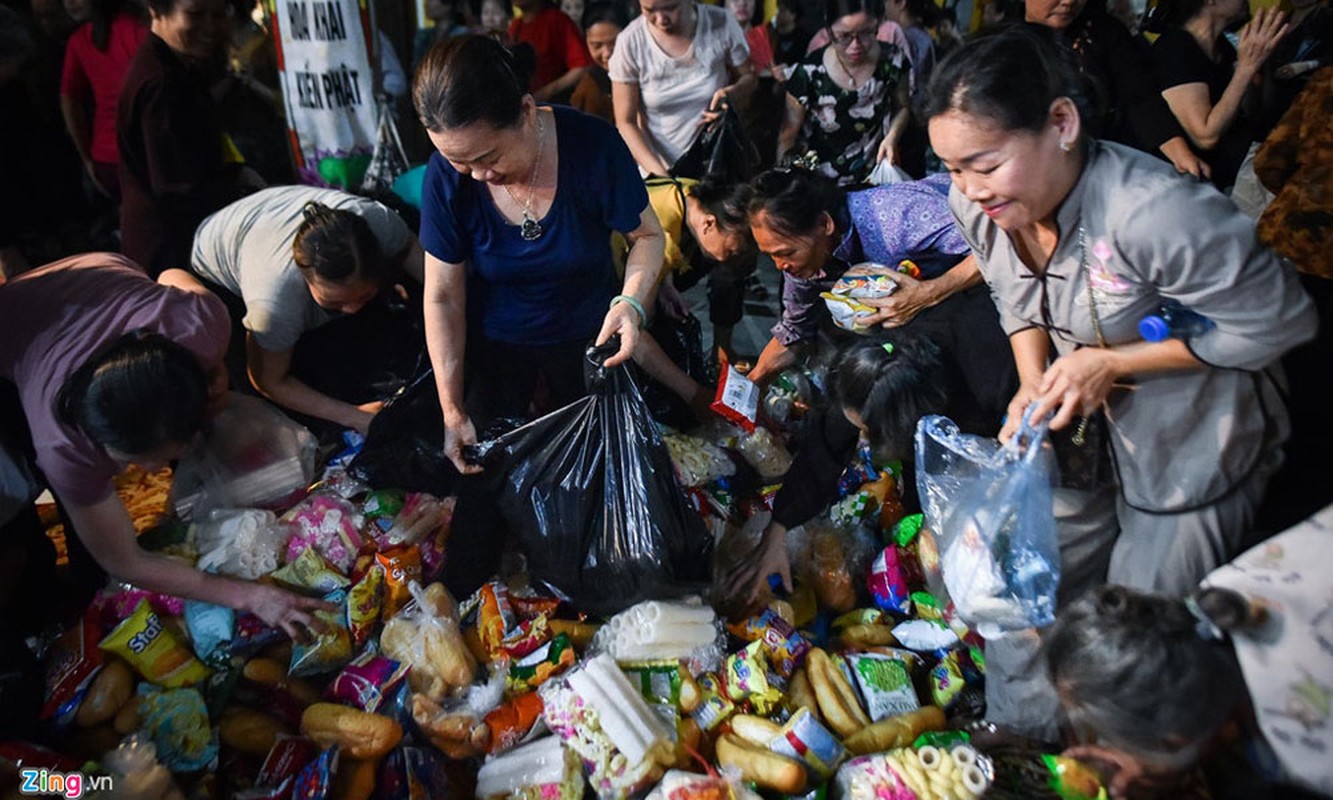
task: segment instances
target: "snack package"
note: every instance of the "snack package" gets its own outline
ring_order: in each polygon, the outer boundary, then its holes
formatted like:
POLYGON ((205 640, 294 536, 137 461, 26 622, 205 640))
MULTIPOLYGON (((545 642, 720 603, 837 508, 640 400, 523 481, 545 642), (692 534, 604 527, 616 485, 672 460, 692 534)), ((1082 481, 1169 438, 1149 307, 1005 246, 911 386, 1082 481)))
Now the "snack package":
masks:
POLYGON ((761 478, 767 481, 775 480, 784 477, 792 464, 792 456, 778 438, 767 428, 759 427, 739 439, 737 449, 745 460, 758 472, 761 478))
POLYGON ((289 563, 270 574, 273 579, 291 588, 311 594, 323 595, 335 590, 348 587, 351 583, 343 574, 331 566, 314 548, 306 547, 289 563))
POLYGON ((662 438, 668 449, 677 478, 682 487, 693 487, 702 486, 721 477, 733 475, 736 469, 735 465, 722 449, 704 439, 679 433, 672 432, 665 434, 662 438))
POLYGON ((681 670, 679 661, 662 660, 657 661, 622 663, 620 668, 630 682, 650 705, 661 705, 676 709, 680 707, 682 684, 681 670))
POLYGON ((879 310, 859 301, 887 297, 898 289, 898 283, 893 276, 899 271, 885 265, 864 262, 851 266, 829 291, 821 293, 834 323, 841 329, 863 334, 868 328, 864 321, 879 310))
POLYGON ((893 628, 893 635, 904 648, 920 653, 929 653, 954 647, 959 644, 959 637, 942 623, 921 619, 913 619, 901 623, 893 628))
POLYGON ((756 641, 727 657, 724 664, 725 690, 727 696, 735 702, 749 702, 757 714, 765 716, 770 714, 782 698, 782 692, 770 684, 767 674, 768 667, 763 651, 763 642, 756 641))
POLYGON ((272 572, 279 567, 291 530, 285 523, 280 523, 272 512, 254 509, 219 509, 208 513, 203 519, 191 524, 190 531, 199 553, 197 569, 253 580, 272 572))
POLYGON ((325 601, 338 606, 336 611, 316 611, 313 615, 325 625, 325 631, 315 633, 313 641, 294 643, 288 675, 296 676, 313 675, 332 671, 348 663, 353 655, 352 638, 346 624, 347 591, 337 590, 324 596, 325 601))
POLYGON ((690 661, 691 672, 706 671, 717 666, 701 663, 720 660, 720 649, 717 644, 718 634, 716 614, 710 606, 653 600, 642 602, 614 616, 598 630, 593 642, 593 649, 609 653, 616 660, 625 662, 666 659, 690 661))
POLYGON ((393 548, 376 556, 377 561, 384 574, 382 613, 383 619, 390 619, 402 609, 411 598, 411 593, 408 587, 414 582, 420 582, 422 573, 420 550, 416 545, 407 545, 393 548))
POLYGON ((292 796, 301 800, 330 800, 337 767, 339 750, 336 746, 324 750, 298 773, 293 785, 292 796))
POLYGON ((747 642, 760 642, 770 665, 782 678, 790 678, 810 648, 810 642, 775 611, 770 608, 740 623, 727 626, 732 634, 747 642))
POLYGON ((394 527, 394 519, 403 509, 405 497, 403 492, 396 490, 377 490, 368 494, 362 502, 361 507, 361 512, 367 528, 373 535, 381 535, 386 534, 394 527))
POLYGON ((476 673, 476 663, 464 642, 458 623, 457 607, 442 584, 434 583, 423 589, 414 583, 409 586, 414 598, 400 613, 386 623, 381 634, 380 645, 384 655, 409 667, 408 682, 413 691, 422 693, 438 703, 453 689, 470 685, 476 673))
POLYGON ((559 736, 549 736, 517 748, 499 757, 488 759, 478 772, 476 796, 480 800, 582 800, 586 784, 578 755, 564 745, 559 736))
POLYGON ((347 623, 355 646, 362 646, 367 642, 381 618, 385 596, 385 570, 378 563, 370 566, 348 592, 347 605, 347 623))
POLYGON ((408 668, 397 662, 379 655, 368 649, 341 670, 326 690, 324 695, 326 699, 352 706, 367 712, 376 713, 404 680, 408 668))
POLYGON ((497 581, 491 581, 481 587, 465 605, 464 617, 469 617, 475 611, 477 628, 482 644, 493 661, 504 656, 504 641, 507 634, 515 624, 515 616, 509 600, 508 587, 497 581))
POLYGON ((822 606, 836 613, 846 612, 856 606, 856 592, 848 565, 848 557, 841 538, 836 530, 821 528, 814 532, 811 538, 811 565, 816 593, 822 606))
POLYGON ((553 637, 546 616, 539 616, 534 618, 521 621, 509 631, 501 643, 501 650, 504 655, 512 659, 522 659, 549 641, 553 637))
POLYGON ((577 656, 566 634, 559 634, 526 656, 512 663, 508 671, 507 685, 512 692, 526 692, 537 688, 551 678, 563 672, 575 664, 577 656))
POLYGON ((904 782, 882 753, 856 757, 846 762, 838 771, 836 776, 837 796, 845 798, 875 798, 875 800, 921 800, 904 782))
POLYGON ((674 757, 673 733, 649 707, 609 656, 604 654, 590 659, 558 680, 548 682, 541 689, 545 722, 588 766, 591 786, 602 800, 619 800, 636 795, 654 784, 674 757))
POLYGON ((982 665, 974 663, 972 648, 958 648, 944 653, 938 662, 930 669, 929 680, 933 704, 947 709, 952 705, 966 686, 977 683, 984 674, 984 661, 982 665))
POLYGON ((355 506, 342 498, 325 494, 316 494, 309 496, 282 516, 282 520, 290 525, 292 530, 287 549, 287 561, 295 560, 307 548, 313 549, 343 573, 348 572, 363 541, 359 532, 363 520, 355 506))
POLYGON ((760 397, 760 391, 758 386, 744 375, 740 373, 729 363, 723 361, 721 368, 715 396, 710 408, 722 417, 744 429, 747 433, 755 431, 760 397))
POLYGON ((912 612, 912 602, 906 575, 898 546, 893 543, 883 549, 872 565, 868 583, 868 587, 875 603, 879 608, 901 616, 909 616, 912 612))
POLYGON ((736 711, 736 706, 727 696, 724 690, 724 682, 719 676, 709 673, 696 677, 702 696, 699 706, 690 714, 701 729, 706 732, 714 729, 733 715, 736 711))
POLYGON ((1061 756, 1047 754, 1042 756, 1042 761, 1049 772, 1049 786, 1063 800, 1107 800, 1107 790, 1096 774, 1079 761, 1061 756))
POLYGON ((192 685, 207 679, 210 673, 209 669, 184 646, 170 629, 164 627, 158 615, 152 611, 147 600, 141 600, 134 612, 101 641, 99 648, 121 656, 143 677, 150 682, 173 688, 192 685))
POLYGON ((260 786, 277 786, 294 777, 308 764, 315 760, 320 752, 320 747, 308 738, 286 734, 280 734, 261 767, 255 783, 260 786))
POLYGON ((758 795, 744 786, 739 780, 730 780, 726 777, 714 775, 706 775, 674 769, 667 772, 658 785, 644 800, 761 800, 758 795))
POLYGON ((58 638, 46 655, 46 665, 44 703, 39 718, 45 720, 57 716, 57 712, 70 703, 88 685, 103 662, 103 656, 97 645, 98 629, 91 607, 82 618, 58 638))
POLYGON ((380 770, 374 798, 386 800, 432 800, 452 797, 444 756, 431 748, 404 745, 390 752, 380 770))
POLYGON ((206 662, 219 646, 230 643, 235 628, 235 613, 233 609, 223 606, 198 601, 186 600, 184 607, 184 616, 195 653, 206 662))
POLYGON ((920 705, 913 684, 908 663, 901 659, 876 653, 848 654, 845 661, 852 673, 865 704, 868 715, 874 722, 918 709, 920 705))
POLYGON ((209 767, 216 759, 218 751, 217 737, 211 727, 207 709, 202 695, 196 689, 184 688, 162 690, 142 683, 138 690, 142 720, 141 729, 147 732, 153 741, 160 761, 171 770, 177 772, 191 772, 209 767))
POLYGON ((484 720, 491 732, 491 736, 488 753, 492 755, 500 754, 522 743, 532 732, 543 712, 543 704, 539 694, 535 692, 529 692, 516 696, 486 714, 484 720))
POLYGON ((812 774, 813 782, 820 783, 831 777, 847 753, 836 737, 805 707, 798 709, 782 728, 781 733, 769 742, 769 747, 776 753, 804 762, 812 774))

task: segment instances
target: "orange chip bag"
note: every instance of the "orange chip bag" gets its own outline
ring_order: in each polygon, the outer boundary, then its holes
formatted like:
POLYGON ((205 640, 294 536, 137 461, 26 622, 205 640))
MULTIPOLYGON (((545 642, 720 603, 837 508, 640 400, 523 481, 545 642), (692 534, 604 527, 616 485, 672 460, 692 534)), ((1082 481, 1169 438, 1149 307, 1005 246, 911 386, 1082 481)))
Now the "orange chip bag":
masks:
POLYGON ((376 558, 384 573, 384 585, 382 617, 386 620, 398 613, 411 599, 409 584, 413 581, 420 582, 422 575, 420 552, 416 545, 407 545, 393 548, 378 554, 376 558))

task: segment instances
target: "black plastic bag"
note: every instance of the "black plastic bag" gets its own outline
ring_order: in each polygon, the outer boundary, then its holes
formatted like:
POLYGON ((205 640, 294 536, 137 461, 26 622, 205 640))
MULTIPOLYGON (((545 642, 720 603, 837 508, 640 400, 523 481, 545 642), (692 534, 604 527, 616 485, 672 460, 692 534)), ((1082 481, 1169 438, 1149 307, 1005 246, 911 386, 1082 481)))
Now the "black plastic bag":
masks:
POLYGON ((690 146, 670 168, 671 177, 701 179, 706 175, 715 175, 729 186, 747 181, 753 176, 759 161, 759 155, 750 138, 739 115, 730 104, 726 104, 720 117, 700 130, 690 146))
POLYGON ((615 346, 589 349, 588 359, 594 367, 588 396, 479 447, 487 473, 499 478, 498 504, 502 518, 526 555, 531 579, 550 588, 585 612, 608 616, 644 599, 677 595, 707 586, 712 541, 698 516, 688 506, 676 481, 668 452, 638 388, 624 366, 607 369, 600 366, 615 346))
MULTIPOLYGON (((657 314, 647 331, 659 345, 668 358, 697 382, 706 386, 710 385, 707 366, 704 355, 701 322, 692 313, 679 320, 670 318, 665 314, 657 314)), ((642 394, 654 418, 663 424, 677 429, 689 429, 698 424, 694 413, 686 401, 636 367, 635 376, 640 383, 642 394)))
POLYGON ((461 475, 443 452, 444 428, 433 371, 427 370, 388 401, 372 420, 362 450, 348 466, 350 474, 374 488, 389 488, 425 492, 441 498, 453 494, 461 475))

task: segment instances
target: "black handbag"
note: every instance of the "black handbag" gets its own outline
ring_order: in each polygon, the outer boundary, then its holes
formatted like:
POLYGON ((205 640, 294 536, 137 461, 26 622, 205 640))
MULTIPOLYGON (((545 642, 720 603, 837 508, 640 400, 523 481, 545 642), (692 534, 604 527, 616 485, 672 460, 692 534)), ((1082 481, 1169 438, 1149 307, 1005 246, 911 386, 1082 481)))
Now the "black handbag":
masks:
POLYGON ((724 103, 721 117, 699 130, 693 142, 669 170, 672 177, 700 180, 707 175, 711 175, 730 185, 742 183, 752 178, 759 161, 759 155, 750 138, 739 115, 729 103, 724 103))

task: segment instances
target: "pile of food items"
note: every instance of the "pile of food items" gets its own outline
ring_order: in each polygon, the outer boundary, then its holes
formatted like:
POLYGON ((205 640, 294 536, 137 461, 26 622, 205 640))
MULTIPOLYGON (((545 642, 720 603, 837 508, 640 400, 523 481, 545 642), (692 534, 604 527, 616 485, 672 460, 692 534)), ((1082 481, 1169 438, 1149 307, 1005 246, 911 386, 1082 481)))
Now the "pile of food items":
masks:
MULTIPOLYGON (((149 532, 143 543, 217 573, 274 582, 335 604, 318 636, 296 643, 247 614, 116 585, 102 592, 80 621, 45 650, 48 677, 44 724, 52 750, 14 742, 0 746, 0 761, 113 775, 116 796, 317 800, 321 798, 626 798, 825 797, 971 800, 992 790, 1069 798, 1104 797, 1101 787, 1072 764, 1035 752, 994 758, 964 730, 984 713, 982 641, 928 590, 939 558, 920 516, 903 516, 897 467, 875 467, 866 453, 843 478, 842 498, 826 516, 789 536, 797 581, 793 594, 768 598, 760 611, 725 619, 700 597, 652 599, 598 621, 530 587, 521 568, 491 580, 468 598, 454 598, 438 580, 448 553, 453 499, 367 488, 335 467, 300 501, 280 515, 255 508, 215 512, 191 525, 175 524, 149 532)), ((704 436, 666 436, 685 491, 719 537, 718 560, 742 550, 765 525, 776 479, 791 462, 779 437, 761 427, 749 434, 724 426, 704 436), (739 491, 737 473, 748 466, 760 479, 739 491)))

